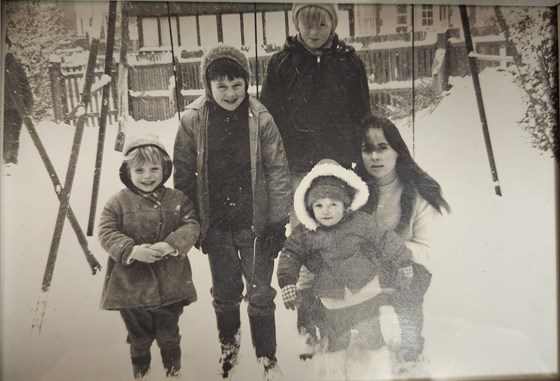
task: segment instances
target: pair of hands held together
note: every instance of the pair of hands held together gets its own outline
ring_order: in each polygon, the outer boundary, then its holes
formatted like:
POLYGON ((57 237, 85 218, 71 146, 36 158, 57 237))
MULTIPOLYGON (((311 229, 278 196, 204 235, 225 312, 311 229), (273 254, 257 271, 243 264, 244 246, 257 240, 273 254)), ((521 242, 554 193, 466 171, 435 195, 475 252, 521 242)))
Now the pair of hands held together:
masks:
MULTIPOLYGON (((281 293, 284 304, 287 309, 294 310, 298 307, 301 302, 301 295, 295 284, 285 285, 281 290, 281 293)), ((395 285, 396 290, 405 290, 411 287, 413 276, 413 270, 412 266, 407 266, 398 269, 396 278, 395 279, 395 285)), ((384 289, 383 292, 394 292, 395 289, 384 289)))
POLYGON ((177 250, 172 246, 166 242, 159 242, 154 244, 144 244, 136 246, 134 251, 130 259, 135 260, 146 263, 153 263, 163 259, 166 255, 177 256, 178 254, 177 250))

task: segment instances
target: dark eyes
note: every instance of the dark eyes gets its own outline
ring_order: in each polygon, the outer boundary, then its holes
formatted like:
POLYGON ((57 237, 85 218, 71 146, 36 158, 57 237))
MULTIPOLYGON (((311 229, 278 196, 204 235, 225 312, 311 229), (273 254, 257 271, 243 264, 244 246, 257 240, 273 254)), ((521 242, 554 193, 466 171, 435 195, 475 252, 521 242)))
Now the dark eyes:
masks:
POLYGON ((367 145, 362 146, 362 152, 366 153, 377 152, 382 152, 389 149, 390 148, 389 145, 385 144, 381 144, 376 147, 367 145))

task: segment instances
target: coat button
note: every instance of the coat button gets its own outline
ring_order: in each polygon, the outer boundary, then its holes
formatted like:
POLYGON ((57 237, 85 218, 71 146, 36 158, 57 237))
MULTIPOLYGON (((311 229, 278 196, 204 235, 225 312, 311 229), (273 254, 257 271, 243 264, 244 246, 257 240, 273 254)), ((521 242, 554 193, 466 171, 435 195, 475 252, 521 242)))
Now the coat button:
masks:
POLYGON ((158 207, 158 205, 156 204, 152 206, 154 207, 152 208, 157 209, 158 207))

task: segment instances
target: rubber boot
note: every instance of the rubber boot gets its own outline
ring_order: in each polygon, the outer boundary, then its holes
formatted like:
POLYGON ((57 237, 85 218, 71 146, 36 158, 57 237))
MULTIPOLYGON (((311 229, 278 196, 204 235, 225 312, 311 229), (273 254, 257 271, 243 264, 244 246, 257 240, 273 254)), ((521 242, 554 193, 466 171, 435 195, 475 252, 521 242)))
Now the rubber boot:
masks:
POLYGON ((405 362, 418 361, 419 357, 423 351, 424 339, 421 334, 423 326, 423 311, 422 306, 415 307, 399 308, 396 312, 399 322, 401 330, 401 344, 398 352, 398 356, 400 360, 405 362))
POLYGON ((148 373, 150 369, 151 357, 150 353, 140 357, 133 357, 131 358, 133 370, 133 376, 135 380, 145 380, 148 373))
POLYGON ((225 379, 229 377, 233 368, 237 365, 240 345, 240 311, 238 309, 226 312, 216 312, 218 332, 220 344, 221 346, 220 367, 219 374, 225 379))
POLYGON ((276 337, 275 318, 274 313, 270 315, 256 316, 249 316, 252 340, 258 362, 262 363, 264 370, 264 380, 273 380, 281 377, 281 372, 279 368, 275 354, 276 352, 276 337))
POLYGON ((270 315, 256 316, 249 316, 250 326, 253 345, 254 346, 257 358, 266 357, 271 359, 275 357, 276 349, 276 339, 275 318, 274 313, 270 315))
POLYGON ((171 379, 176 378, 178 379, 181 367, 181 349, 178 345, 177 347, 170 349, 163 349, 160 351, 164 368, 166 372, 166 376, 171 379))

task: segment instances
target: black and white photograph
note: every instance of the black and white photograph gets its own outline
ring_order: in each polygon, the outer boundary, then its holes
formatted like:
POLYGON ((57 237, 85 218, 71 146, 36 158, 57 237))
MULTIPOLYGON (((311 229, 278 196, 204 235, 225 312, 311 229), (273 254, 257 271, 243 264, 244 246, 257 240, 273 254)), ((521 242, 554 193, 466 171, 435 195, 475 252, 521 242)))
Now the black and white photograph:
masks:
POLYGON ((206 381, 500 380, 558 379, 558 225, 559 116, 558 1, 389 1, 264 2, 79 0, 7 0, 1 2, 2 160, 0 178, 0 381, 140 381, 189 380, 206 381))

